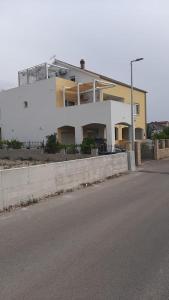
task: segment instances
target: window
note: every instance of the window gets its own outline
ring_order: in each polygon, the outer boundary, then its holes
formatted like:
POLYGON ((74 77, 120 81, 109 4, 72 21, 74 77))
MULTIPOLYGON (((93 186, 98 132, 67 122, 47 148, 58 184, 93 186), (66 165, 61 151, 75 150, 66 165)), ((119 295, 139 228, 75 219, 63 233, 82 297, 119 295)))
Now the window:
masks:
POLYGON ((134 104, 134 115, 139 115, 140 113, 140 104, 134 104))
POLYGON ((138 104, 136 104, 136 113, 137 115, 140 114, 140 105, 138 104))
POLYGON ((24 108, 27 108, 28 106, 28 101, 24 101, 24 108))

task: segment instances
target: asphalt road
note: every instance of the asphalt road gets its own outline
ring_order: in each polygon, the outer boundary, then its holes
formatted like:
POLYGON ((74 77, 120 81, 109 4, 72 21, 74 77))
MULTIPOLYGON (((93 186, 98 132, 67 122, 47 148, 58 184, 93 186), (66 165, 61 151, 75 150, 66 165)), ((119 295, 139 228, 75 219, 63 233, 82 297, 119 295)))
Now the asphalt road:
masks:
POLYGON ((51 198, 36 205, 9 213, 0 216, 0 299, 7 300, 78 300, 123 299, 136 300, 145 299, 150 300, 169 299, 169 160, 164 160, 159 162, 151 162, 147 164, 138 172, 127 175, 71 193, 66 194, 55 198, 51 198))

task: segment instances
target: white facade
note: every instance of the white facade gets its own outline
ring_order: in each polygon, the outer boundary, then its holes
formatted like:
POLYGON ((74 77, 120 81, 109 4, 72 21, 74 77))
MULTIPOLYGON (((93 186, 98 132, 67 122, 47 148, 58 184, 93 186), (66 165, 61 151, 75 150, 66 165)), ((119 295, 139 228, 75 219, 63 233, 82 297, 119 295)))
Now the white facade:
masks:
POLYGON ((80 144, 83 139, 83 134, 82 130, 83 126, 90 124, 101 124, 106 126, 106 136, 105 136, 108 145, 114 145, 115 141, 115 129, 114 131, 115 124, 121 123, 130 124, 130 105, 114 101, 108 100, 110 101, 92 103, 73 106, 71 107, 66 107, 58 109, 56 113, 57 125, 58 128, 64 126, 70 126, 75 127, 75 140, 76 144, 80 144))
MULTIPOLYGON (((80 144, 83 140, 83 126, 91 124, 100 124, 105 126, 104 136, 107 141, 107 145, 111 145, 113 149, 115 142, 115 124, 121 123, 130 125, 130 105, 121 102, 110 100, 90 103, 65 107, 57 107, 57 77, 54 77, 37 81, 31 84, 26 84, 0 93, 0 120, 1 138, 7 140, 16 139, 23 142, 41 142, 46 139, 46 136, 56 132, 59 127, 72 126, 75 132, 75 136, 74 140, 76 144, 80 144)), ((74 74, 76 82, 84 83, 89 82, 99 78, 97 75, 87 73, 83 70, 76 68, 70 67, 66 64, 61 64, 67 67, 67 73, 61 78, 70 79, 74 74)))
POLYGON ((17 139, 21 141, 41 141, 48 135, 56 131, 57 124, 56 115, 56 82, 55 78, 51 78, 51 79, 39 81, 35 83, 28 85, 22 86, 5 91, 0 93, 0 124, 2 139, 17 139), (25 103, 27 103, 27 107, 25 107, 25 103))

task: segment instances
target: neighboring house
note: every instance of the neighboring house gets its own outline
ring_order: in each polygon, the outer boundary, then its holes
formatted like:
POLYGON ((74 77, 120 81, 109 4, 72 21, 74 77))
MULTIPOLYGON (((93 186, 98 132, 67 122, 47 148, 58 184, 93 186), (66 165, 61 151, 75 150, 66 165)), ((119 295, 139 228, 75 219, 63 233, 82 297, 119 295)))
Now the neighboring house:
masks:
POLYGON ((169 127, 169 121, 153 121, 155 122, 151 122, 147 124, 147 134, 150 139, 154 133, 158 133, 162 132, 165 128, 169 127))
MULTIPOLYGON (((68 144, 74 143, 79 144, 82 142, 83 138, 88 136, 97 139, 105 139, 108 146, 112 147, 116 144, 129 140, 129 130, 131 122, 131 117, 130 96, 131 90, 130 85, 123 83, 99 74, 86 70, 84 60, 80 61, 80 68, 55 59, 52 64, 45 63, 22 71, 18 72, 18 87, 4 91, 0 93, 0 127, 2 139, 18 139, 21 141, 41 141, 45 139, 47 135, 57 132, 58 139, 61 143, 68 144)), ((135 139, 141 140, 146 138, 146 91, 134 87, 135 135, 135 139)))

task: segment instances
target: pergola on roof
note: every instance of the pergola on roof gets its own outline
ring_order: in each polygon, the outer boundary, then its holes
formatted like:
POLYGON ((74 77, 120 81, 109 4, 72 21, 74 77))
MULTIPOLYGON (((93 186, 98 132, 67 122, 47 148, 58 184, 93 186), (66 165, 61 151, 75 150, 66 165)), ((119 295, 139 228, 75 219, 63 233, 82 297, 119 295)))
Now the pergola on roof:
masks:
POLYGON ((69 97, 69 100, 76 101, 77 99, 77 104, 80 105, 80 94, 91 92, 93 93, 93 102, 96 102, 96 96, 95 94, 97 90, 105 89, 110 88, 115 86, 115 84, 113 83, 108 82, 96 79, 94 79, 93 82, 83 83, 78 83, 72 87, 63 86, 63 102, 65 107, 66 95, 69 97))
POLYGON ((115 84, 114 83, 106 82, 107 81, 94 80, 94 82, 83 83, 79 83, 75 86, 71 87, 66 87, 65 85, 65 90, 69 92, 70 93, 77 93, 78 88, 79 90, 79 92, 82 93, 93 91, 93 89, 99 90, 104 89, 110 88, 115 86, 115 84))

